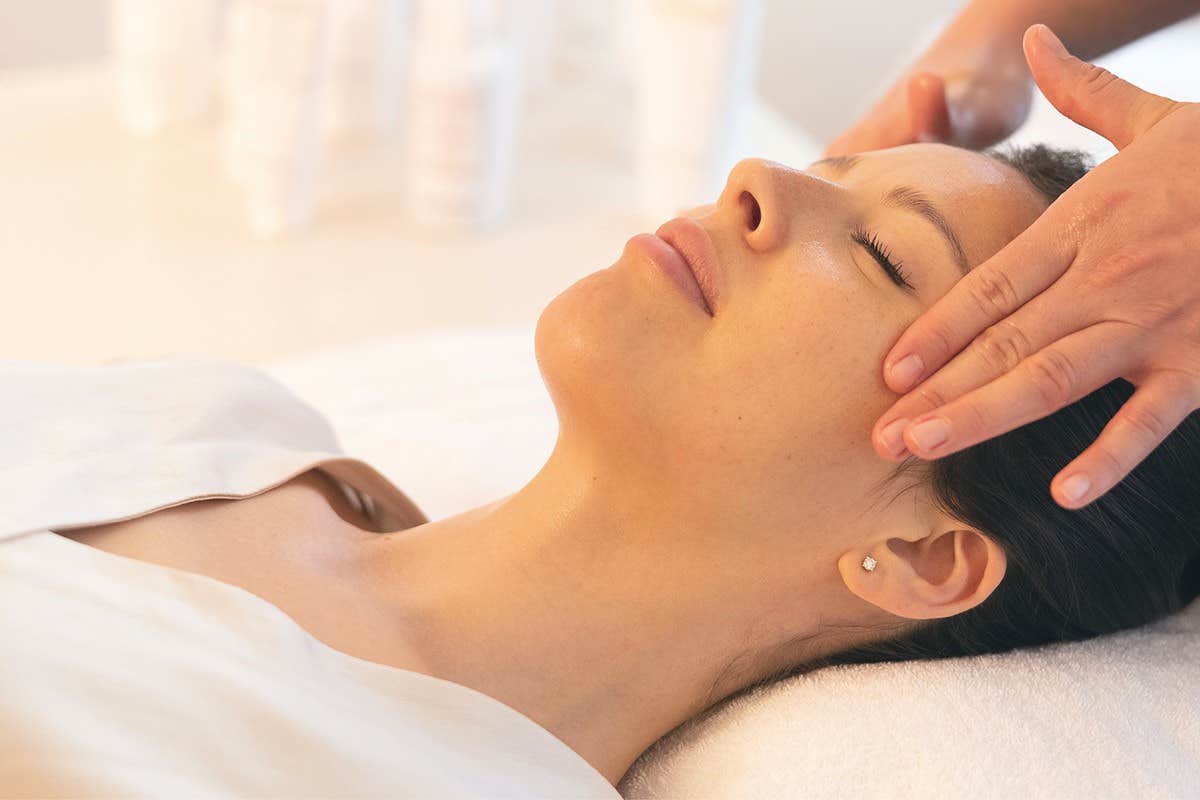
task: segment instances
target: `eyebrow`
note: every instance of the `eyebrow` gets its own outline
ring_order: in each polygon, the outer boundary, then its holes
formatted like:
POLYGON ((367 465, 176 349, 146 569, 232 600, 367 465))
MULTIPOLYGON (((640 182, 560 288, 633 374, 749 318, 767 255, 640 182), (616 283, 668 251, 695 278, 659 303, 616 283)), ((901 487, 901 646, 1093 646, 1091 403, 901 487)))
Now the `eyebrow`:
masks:
MULTIPOLYGON (((945 217, 926 195, 916 188, 908 186, 899 186, 886 193, 883 199, 884 204, 914 213, 922 217, 936 228, 950 247, 952 255, 961 272, 965 275, 970 270, 961 241, 945 217)), ((836 176, 841 177, 861 161, 861 157, 856 155, 824 158, 814 162, 811 166, 828 166, 836 176)))
POLYGON ((850 155, 846 156, 836 156, 823 158, 812 163, 810 166, 826 166, 830 167, 834 174, 840 177, 861 161, 861 157, 857 155, 850 155))

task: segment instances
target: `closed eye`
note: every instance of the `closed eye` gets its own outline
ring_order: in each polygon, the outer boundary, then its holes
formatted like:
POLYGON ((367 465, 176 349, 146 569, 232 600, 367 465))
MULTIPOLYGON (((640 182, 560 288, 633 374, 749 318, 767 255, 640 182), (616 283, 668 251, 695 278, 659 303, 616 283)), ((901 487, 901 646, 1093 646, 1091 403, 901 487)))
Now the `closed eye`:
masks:
POLYGON ((909 282, 901 264, 895 261, 887 249, 874 234, 860 228, 855 230, 852 234, 852 239, 861 246, 876 260, 892 282, 898 286, 911 292, 915 292, 916 288, 909 282))

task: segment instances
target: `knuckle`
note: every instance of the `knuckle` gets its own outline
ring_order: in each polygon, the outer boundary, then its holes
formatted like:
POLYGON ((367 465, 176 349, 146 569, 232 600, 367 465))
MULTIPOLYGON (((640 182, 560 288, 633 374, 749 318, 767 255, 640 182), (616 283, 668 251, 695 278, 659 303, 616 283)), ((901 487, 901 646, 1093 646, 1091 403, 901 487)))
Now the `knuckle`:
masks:
POLYGON ((1078 276, 1080 290, 1091 292, 1107 292, 1115 289, 1119 290, 1123 283, 1127 281, 1138 257, 1135 253, 1123 249, 1115 252, 1111 250, 1101 258, 1090 257, 1078 276))
POLYGON ((1141 276, 1150 277, 1156 272, 1161 272, 1160 265, 1165 261, 1164 252, 1170 245, 1159 242, 1138 243, 1137 247, 1125 246, 1115 247, 1090 271, 1094 273, 1095 285, 1105 289, 1121 289, 1127 287, 1131 280, 1141 276))
POLYGON ((1015 369, 1029 354, 1032 349, 1028 338, 1018 326, 1005 319, 986 329, 976 338, 974 345, 976 350, 985 363, 993 369, 994 373, 1003 374, 1015 369))
POLYGON ((1080 76, 1075 90, 1081 94, 1094 97, 1103 94, 1120 79, 1106 68, 1090 65, 1080 76))
POLYGON ((1108 476, 1107 485, 1114 485, 1122 479, 1127 471, 1120 460, 1107 445, 1097 444, 1093 456, 1100 466, 1099 473, 1108 476))
POLYGON ((1077 72, 1069 85, 1062 110, 1067 116, 1073 116, 1085 107, 1106 95, 1120 79, 1108 70, 1091 64, 1086 64, 1083 69, 1077 72))
POLYGON ((1159 329, 1163 324, 1174 320, 1180 315, 1182 302, 1179 298, 1167 297, 1152 297, 1144 300, 1136 306, 1137 317, 1142 321, 1141 327, 1154 331, 1159 329))
POLYGON ((1002 270, 990 269, 975 273, 976 277, 970 282, 970 294, 979 309, 989 318, 1006 317, 1020 305, 1018 294, 1010 278, 1002 270))
POLYGON ((918 387, 917 392, 923 403, 930 409, 939 408, 947 404, 946 397, 934 386, 924 386, 918 387))
POLYGON ((924 340, 921 347, 935 362, 944 363, 956 352, 953 333, 941 319, 931 320, 922 333, 924 340))
POLYGON ((1026 360, 1030 380, 1038 394, 1050 410, 1055 410, 1069 403, 1074 396, 1078 381, 1078 372, 1070 358, 1053 347, 1043 349, 1026 360))
POLYGON ((963 430, 963 438, 973 442, 987 438, 988 433, 995 431, 994 422, 989 413, 977 403, 966 403, 961 410, 966 418, 962 424, 955 424, 954 428, 963 430))
POLYGON ((1122 424, 1132 429, 1138 437, 1147 442, 1153 444, 1164 440, 1169 432, 1167 424, 1157 412, 1150 408, 1145 407, 1117 413, 1122 424))

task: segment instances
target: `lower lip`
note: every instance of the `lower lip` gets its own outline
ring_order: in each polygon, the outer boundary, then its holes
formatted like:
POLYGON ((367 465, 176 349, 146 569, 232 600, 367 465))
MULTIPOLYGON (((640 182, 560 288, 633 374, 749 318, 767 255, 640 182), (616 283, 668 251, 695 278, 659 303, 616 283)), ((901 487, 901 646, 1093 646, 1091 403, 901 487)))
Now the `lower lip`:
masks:
POLYGON ((705 314, 712 316, 700 287, 687 262, 681 253, 657 235, 649 234, 640 234, 630 239, 627 246, 634 247, 645 253, 651 262, 685 293, 705 314))

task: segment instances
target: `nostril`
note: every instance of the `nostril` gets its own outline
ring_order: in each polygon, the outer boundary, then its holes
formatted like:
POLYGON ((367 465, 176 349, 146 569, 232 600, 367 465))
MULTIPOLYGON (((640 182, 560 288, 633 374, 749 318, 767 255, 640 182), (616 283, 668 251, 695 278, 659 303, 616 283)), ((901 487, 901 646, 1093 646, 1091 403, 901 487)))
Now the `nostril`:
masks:
POLYGON ((748 191, 743 191, 739 197, 739 205, 746 214, 749 231, 756 231, 761 221, 761 209, 758 202, 752 193, 748 191))

